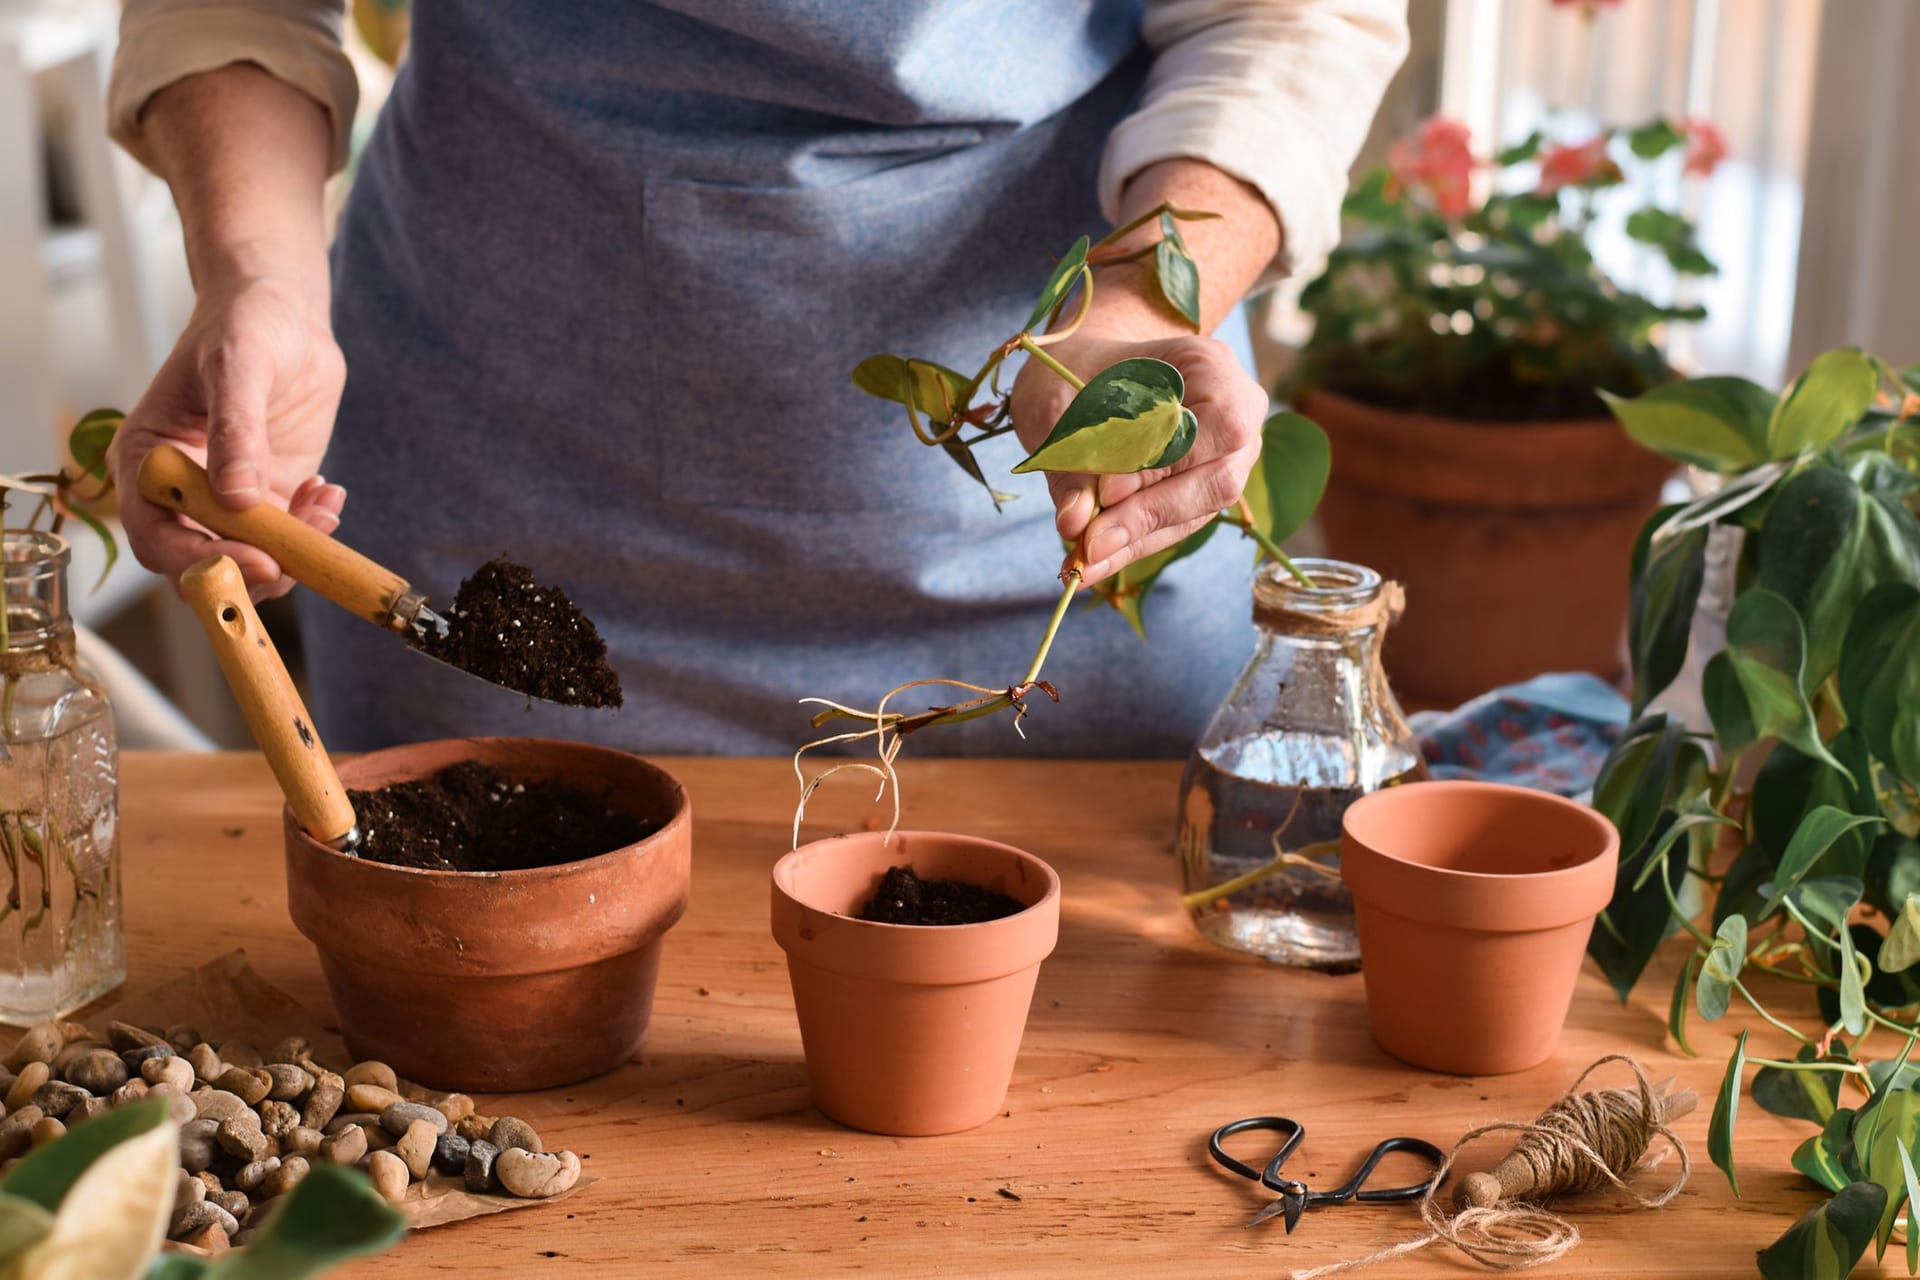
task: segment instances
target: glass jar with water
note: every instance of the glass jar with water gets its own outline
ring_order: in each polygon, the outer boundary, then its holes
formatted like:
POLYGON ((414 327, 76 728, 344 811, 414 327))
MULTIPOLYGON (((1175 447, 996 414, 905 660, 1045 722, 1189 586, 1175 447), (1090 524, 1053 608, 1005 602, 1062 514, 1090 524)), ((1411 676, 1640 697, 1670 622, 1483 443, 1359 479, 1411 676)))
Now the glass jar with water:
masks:
POLYGON ((1333 560, 1300 557, 1295 563, 1314 585, 1306 587, 1273 563, 1255 577, 1253 618, 1259 633, 1254 654, 1202 735, 1182 778, 1177 846, 1183 881, 1183 902, 1202 935, 1225 947, 1258 955, 1279 963, 1337 973, 1359 968, 1351 897, 1338 876, 1338 847, 1343 813, 1361 794, 1425 777, 1424 760, 1385 679, 1379 652, 1386 627, 1400 606, 1400 589, 1364 567, 1333 560))
POLYGON ((117 748, 113 717, 102 685, 78 663, 67 599, 68 546, 62 538, 44 532, 8 530, 3 534, 4 623, 0 625, 0 1022, 28 1024, 64 1015, 119 985, 125 974, 117 818, 117 748))

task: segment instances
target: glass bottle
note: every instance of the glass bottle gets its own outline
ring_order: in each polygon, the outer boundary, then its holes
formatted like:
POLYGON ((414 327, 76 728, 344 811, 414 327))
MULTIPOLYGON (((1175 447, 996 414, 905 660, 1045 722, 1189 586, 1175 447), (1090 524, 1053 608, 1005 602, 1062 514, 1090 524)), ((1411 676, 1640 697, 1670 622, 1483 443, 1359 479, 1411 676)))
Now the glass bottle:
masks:
POLYGON ((78 663, 67 597, 68 545, 54 534, 9 529, 3 534, 4 645, 0 647, 0 1021, 24 1025, 66 1014, 119 985, 125 976, 117 815, 117 746, 113 717, 102 685, 78 663))
POLYGON ((1304 588, 1277 564, 1266 564, 1255 578, 1253 616, 1259 635, 1254 653, 1189 758, 1182 781, 1177 846, 1183 881, 1183 902, 1201 933, 1220 945, 1286 964, 1339 974, 1360 967, 1351 896, 1339 878, 1337 852, 1343 811, 1362 794, 1426 776, 1424 761, 1380 666, 1380 644, 1400 600, 1400 590, 1368 568, 1333 560, 1300 557, 1295 563, 1316 585, 1304 588))

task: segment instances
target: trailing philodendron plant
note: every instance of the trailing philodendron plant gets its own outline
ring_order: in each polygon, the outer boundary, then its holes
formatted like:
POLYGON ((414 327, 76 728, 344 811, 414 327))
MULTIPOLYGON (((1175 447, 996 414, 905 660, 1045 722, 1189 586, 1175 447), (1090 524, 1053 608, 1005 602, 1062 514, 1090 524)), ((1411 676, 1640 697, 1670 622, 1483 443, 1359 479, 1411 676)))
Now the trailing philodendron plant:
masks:
MULTIPOLYGON (((971 376, 928 360, 883 354, 863 359, 851 376, 862 392, 902 405, 909 427, 923 444, 942 449, 1001 506, 1014 498, 989 483, 973 448, 1012 431, 1010 395, 1000 384, 1006 361, 1016 353, 1041 363, 1077 392, 1044 441, 1012 471, 1126 475, 1176 465, 1192 447, 1199 429, 1178 368, 1154 358, 1125 359, 1083 380, 1047 350, 1073 334, 1089 313, 1098 269, 1126 262, 1148 263, 1167 307, 1198 331, 1200 275, 1178 225, 1218 215, 1163 205, 1094 242, 1083 236, 1060 258, 1020 330, 992 349, 971 376), (1148 226, 1158 226, 1158 240, 1127 250, 1121 242, 1148 226), (1075 318, 1056 328, 1071 305, 1075 318)), ((1117 609, 1144 639, 1143 600, 1169 566, 1199 550, 1221 524, 1233 527, 1257 544, 1255 563, 1269 556, 1302 583, 1311 584, 1279 546, 1313 514, 1331 465, 1326 437, 1315 424, 1295 413, 1278 413, 1264 424, 1262 456, 1240 500, 1180 543, 1134 562, 1090 589, 1095 597, 1117 609)), ((1057 701, 1057 690, 1039 675, 1087 565, 1083 546, 1073 547, 1061 576, 1064 587, 1027 670, 1009 685, 989 686, 941 677, 912 682, 887 692, 870 711, 818 698, 804 700, 824 708, 812 720, 816 730, 843 719, 864 726, 811 741, 795 755, 826 745, 871 741, 879 762, 844 764, 805 779, 795 822, 795 840, 807 800, 824 779, 847 767, 880 776, 883 791, 896 781, 892 764, 907 736, 920 730, 1011 711, 1018 726, 1034 689, 1057 701), (958 703, 902 713, 888 706, 899 695, 920 687, 951 687, 975 696, 958 703)))
MULTIPOLYGON (((1845 1276, 1871 1243, 1884 1252, 1903 1209, 1920 1213, 1920 1059, 1909 1063, 1920 1028, 1920 678, 1920 366, 1899 370, 1854 350, 1828 351, 1779 397, 1741 378, 1709 377, 1671 384, 1611 406, 1632 437, 1675 460, 1721 473, 1725 483, 1710 496, 1656 513, 1634 554, 1631 630, 1636 720, 1614 747, 1596 784, 1595 802, 1620 828, 1622 856, 1615 896, 1593 934, 1589 949, 1624 999, 1669 931, 1684 929, 1695 942, 1672 991, 1670 1030, 1684 1050, 1690 1017, 1718 1020, 1736 1000, 1751 1007, 1786 1044, 1766 1057, 1741 1032, 1710 1120, 1709 1153, 1738 1193, 1733 1136, 1743 1091, 1761 1108, 1818 1125, 1793 1156, 1794 1167, 1833 1193, 1758 1257, 1768 1280, 1845 1276), (1702 685, 1713 733, 1696 736, 1669 715, 1643 713, 1680 672, 1713 541, 1739 546, 1725 648, 1705 663, 1702 685), (1818 1021, 1800 1027, 1778 997, 1790 996, 1818 1021), (1687 905, 1711 900, 1704 918, 1687 905)), ((1920 1230, 1907 1231, 1907 1269, 1920 1273, 1920 1230)))
POLYGON ((272 1210, 247 1247, 215 1258, 160 1253, 179 1183, 178 1133, 164 1101, 157 1098, 119 1108, 87 1121, 23 1158, 0 1182, 0 1275, 16 1280, 307 1280, 346 1260, 388 1249, 405 1231, 405 1220, 376 1195, 364 1174, 339 1165, 320 1164, 272 1210))

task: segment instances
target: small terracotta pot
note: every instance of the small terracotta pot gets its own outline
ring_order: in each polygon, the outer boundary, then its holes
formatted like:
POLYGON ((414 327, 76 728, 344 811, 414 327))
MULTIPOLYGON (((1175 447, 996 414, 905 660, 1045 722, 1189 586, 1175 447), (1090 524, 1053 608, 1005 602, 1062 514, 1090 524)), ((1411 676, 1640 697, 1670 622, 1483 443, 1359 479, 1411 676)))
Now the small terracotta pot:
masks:
POLYGON ((492 1092, 527 1091, 571 1083, 610 1071, 636 1052, 649 1022, 663 936, 686 909, 690 874, 691 810, 684 788, 670 774, 633 755, 603 747, 548 740, 496 738, 434 741, 377 751, 340 764, 341 781, 355 790, 422 778, 458 761, 477 760, 516 780, 556 780, 605 799, 610 807, 664 825, 637 843, 594 858, 554 866, 497 873, 427 871, 388 865, 339 853, 313 840, 286 815, 284 856, 293 924, 316 946, 347 1047, 356 1057, 383 1060, 402 1076, 437 1088, 492 1092))
POLYGON ((1612 418, 1553 422, 1473 422, 1379 409, 1322 390, 1303 397, 1298 408, 1328 430, 1334 466, 1318 515, 1329 556, 1370 566, 1406 589, 1408 609, 1388 635, 1382 660, 1404 702, 1449 707, 1493 688, 1549 671, 1589 671, 1614 681, 1624 673, 1630 558, 1639 530, 1655 509, 1674 464, 1632 442, 1612 418))
POLYGON ((942 833, 896 832, 890 842, 879 832, 838 836, 803 846, 780 859, 772 875, 772 929, 785 952, 815 1104, 830 1117, 853 1128, 904 1136, 944 1134, 974 1128, 996 1115, 1005 1099, 1041 963, 1052 951, 1058 935, 1060 883, 1052 868, 1035 856, 994 841, 942 833), (872 923, 854 918, 891 866, 910 865, 922 878, 970 881, 1028 904, 1027 911, 975 925, 912 926, 872 923))
POLYGON ((1341 873, 1353 894, 1372 1033, 1385 1051, 1416 1066, 1463 1076, 1521 1071, 1551 1057, 1566 1017, 1594 919, 1612 895, 1618 859, 1618 832, 1599 812, 1554 794, 1499 784, 1443 780, 1405 785, 1368 794, 1350 806, 1343 818, 1341 873))

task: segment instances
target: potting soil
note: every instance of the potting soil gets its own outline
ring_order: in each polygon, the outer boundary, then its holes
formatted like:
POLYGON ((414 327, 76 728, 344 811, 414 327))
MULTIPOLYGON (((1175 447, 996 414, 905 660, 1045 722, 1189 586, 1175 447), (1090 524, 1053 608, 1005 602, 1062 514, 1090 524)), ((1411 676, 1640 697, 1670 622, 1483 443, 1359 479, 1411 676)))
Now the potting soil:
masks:
POLYGON ((980 923, 1010 916, 1026 909, 1026 905, 1008 896, 971 883, 952 880, 923 880, 909 865, 889 868, 874 896, 860 909, 859 918, 871 922, 913 925, 959 925, 980 923))
POLYGON ((618 677, 607 661, 607 646, 594 625, 560 588, 537 582, 529 569, 502 558, 495 558, 462 581, 447 615, 448 635, 416 637, 414 643, 437 658, 494 683, 534 697, 583 707, 619 707, 624 700, 618 677))
POLYGON ((358 856, 394 865, 442 871, 509 871, 561 864, 603 854, 636 842, 657 829, 659 824, 609 809, 601 799, 575 788, 551 781, 516 782, 482 763, 467 761, 448 766, 429 779, 397 783, 373 791, 348 791, 362 833, 358 856))

